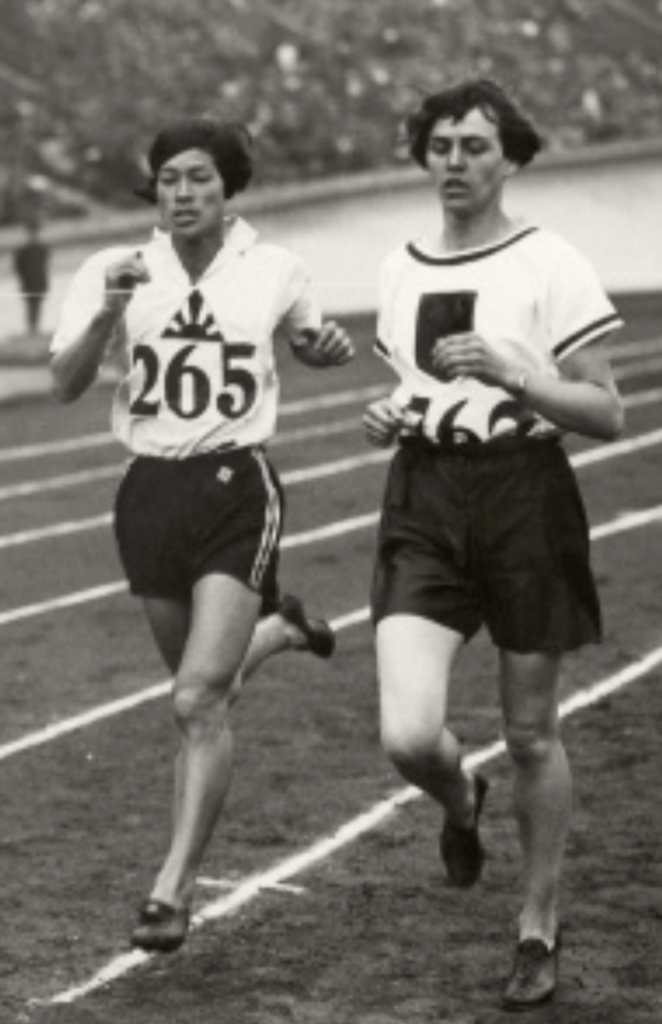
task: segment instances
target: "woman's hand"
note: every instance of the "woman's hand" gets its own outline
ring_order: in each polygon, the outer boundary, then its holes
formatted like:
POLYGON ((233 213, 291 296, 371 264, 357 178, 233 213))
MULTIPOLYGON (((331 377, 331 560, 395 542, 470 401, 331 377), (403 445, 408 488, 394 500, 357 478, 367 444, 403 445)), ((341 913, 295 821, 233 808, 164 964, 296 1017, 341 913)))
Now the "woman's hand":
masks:
POLYGON ((343 365, 353 359, 355 354, 355 348, 346 330, 334 321, 325 321, 322 326, 313 344, 312 348, 321 359, 324 365, 335 366, 343 365))
POLYGON ((405 425, 405 417, 402 409, 391 400, 390 396, 370 403, 365 412, 362 421, 367 440, 376 447, 386 448, 394 444, 400 431, 405 425))
POLYGON ((481 335, 472 332, 451 335, 437 340, 432 349, 432 364, 445 382, 465 377, 472 377, 489 386, 507 386, 512 374, 512 367, 481 335))
POLYGON ((346 330, 334 321, 324 321, 319 331, 309 330, 302 331, 303 343, 293 343, 293 349, 295 356, 307 365, 319 368, 342 366, 354 358, 355 352, 354 345, 346 330))
POLYGON ((129 256, 124 258, 112 264, 106 269, 105 282, 105 296, 104 307, 107 312, 112 312, 119 316, 123 314, 130 300, 137 285, 149 282, 150 275, 142 255, 139 251, 129 256))

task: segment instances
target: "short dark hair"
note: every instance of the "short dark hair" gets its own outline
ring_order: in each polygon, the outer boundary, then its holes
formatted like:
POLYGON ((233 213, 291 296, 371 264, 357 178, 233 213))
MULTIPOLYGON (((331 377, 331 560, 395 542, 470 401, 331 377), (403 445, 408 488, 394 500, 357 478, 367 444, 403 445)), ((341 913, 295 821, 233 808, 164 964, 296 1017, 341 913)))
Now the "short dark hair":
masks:
POLYGON ((201 116, 181 119, 168 125, 157 134, 148 153, 148 162, 152 178, 135 193, 151 202, 156 202, 156 186, 159 169, 171 158, 188 149, 199 149, 209 153, 223 181, 226 199, 229 199, 246 188, 252 176, 253 167, 252 139, 247 128, 239 123, 217 121, 208 117, 201 116))
POLYGON ((527 165, 542 147, 542 139, 532 122, 498 83, 489 79, 473 78, 458 82, 424 98, 419 109, 407 118, 405 125, 410 154, 423 167, 427 167, 427 153, 429 137, 433 127, 439 119, 449 119, 454 122, 461 121, 472 109, 479 109, 486 117, 497 125, 504 154, 508 160, 519 166, 527 165))

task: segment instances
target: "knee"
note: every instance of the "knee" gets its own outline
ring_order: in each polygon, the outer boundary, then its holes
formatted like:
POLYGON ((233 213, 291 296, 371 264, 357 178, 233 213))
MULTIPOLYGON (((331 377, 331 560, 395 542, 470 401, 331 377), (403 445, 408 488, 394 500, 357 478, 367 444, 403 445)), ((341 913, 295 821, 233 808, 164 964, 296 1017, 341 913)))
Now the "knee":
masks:
POLYGON ((211 727, 216 728, 223 723, 231 701, 233 679, 221 680, 213 676, 200 673, 196 673, 176 678, 173 699, 173 712, 178 726, 185 731, 211 727))
POLYGON ((404 777, 408 779, 417 776, 432 766, 437 767, 440 757, 440 736, 429 729, 414 723, 406 723, 401 720, 397 723, 382 721, 381 728, 381 744, 386 755, 404 777))
POLYGON ((510 757, 516 764, 524 766, 534 766, 544 763, 551 755, 559 742, 558 731, 555 726, 545 723, 511 722, 506 725, 505 732, 505 740, 510 757))

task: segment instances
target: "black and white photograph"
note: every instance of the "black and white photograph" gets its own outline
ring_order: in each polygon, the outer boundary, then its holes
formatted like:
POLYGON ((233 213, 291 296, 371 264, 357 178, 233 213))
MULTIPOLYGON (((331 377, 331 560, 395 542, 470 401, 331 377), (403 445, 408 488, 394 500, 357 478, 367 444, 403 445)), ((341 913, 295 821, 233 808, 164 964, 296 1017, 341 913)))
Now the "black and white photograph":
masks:
POLYGON ((662 1, 649 0, 0 0, 0 698, 1 1024, 571 1024, 660 1024, 662 1000, 662 1))

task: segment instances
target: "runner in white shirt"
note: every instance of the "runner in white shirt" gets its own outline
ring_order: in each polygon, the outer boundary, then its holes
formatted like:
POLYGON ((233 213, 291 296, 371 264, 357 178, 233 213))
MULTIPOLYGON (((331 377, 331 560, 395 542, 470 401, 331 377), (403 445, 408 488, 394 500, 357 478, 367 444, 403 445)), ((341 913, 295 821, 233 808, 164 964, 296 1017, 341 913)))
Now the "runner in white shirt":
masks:
POLYGON ((333 653, 334 635, 325 620, 310 618, 297 598, 278 595, 277 569, 284 501, 278 479, 263 450, 277 426, 278 384, 273 338, 279 327, 288 336, 296 357, 312 367, 341 366, 353 357, 353 346, 345 331, 333 322, 323 322, 306 271, 299 258, 281 247, 261 242, 249 224, 225 214, 225 202, 248 185, 252 170, 251 138, 243 127, 193 117, 166 127, 155 139, 148 156, 153 177, 142 194, 159 204, 160 225, 145 245, 110 248, 87 259, 72 282, 52 344, 51 365, 56 395, 64 402, 74 401, 93 383, 104 360, 114 358, 122 373, 113 405, 113 428, 132 458, 116 499, 115 526, 119 549, 132 592, 142 597, 154 638, 174 678, 173 705, 182 740, 177 765, 173 833, 170 848, 132 934, 133 944, 147 950, 170 952, 185 941, 196 875, 222 809, 230 781, 233 748, 228 711, 246 677, 269 655, 288 649, 308 650, 324 658, 333 653))
POLYGON ((422 241, 403 246, 389 256, 382 267, 380 315, 376 351, 390 363, 402 382, 391 398, 420 422, 422 435, 435 443, 455 431, 468 440, 484 440, 513 433, 541 436, 563 433, 560 427, 527 404, 513 399, 513 391, 470 375, 448 379, 434 364, 433 343, 462 327, 483 337, 503 360, 514 364, 520 373, 538 373, 559 380, 566 359, 615 329, 621 322, 591 266, 578 251, 553 232, 528 225, 514 225, 511 234, 499 241, 457 253, 442 254, 422 241))
POLYGON ((514 221, 503 208, 503 189, 510 176, 533 159, 541 144, 536 129, 496 83, 479 79, 461 82, 426 98, 408 122, 410 153, 428 173, 444 214, 437 233, 395 251, 384 263, 377 348, 401 380, 393 395, 372 404, 363 417, 367 436, 375 446, 398 444, 385 493, 373 589, 383 745, 401 773, 444 807, 440 849, 450 883, 466 888, 479 881, 485 856, 477 825, 489 782, 463 766, 461 746, 446 723, 449 681, 458 653, 483 624, 498 650, 504 732, 515 775, 514 806, 523 858, 524 897, 514 964, 504 992, 506 1009, 525 1009, 552 998, 556 986, 559 944, 558 890, 570 814, 571 777, 559 733, 557 699, 562 653, 601 638, 600 610, 590 567, 587 519, 560 437, 568 431, 609 441, 622 430, 623 413, 605 352, 605 340, 622 322, 584 257, 553 233, 514 221))
POLYGON ((86 329, 105 300, 107 272, 115 267, 138 266, 147 278, 137 289, 117 329, 116 354, 125 358, 125 373, 115 398, 113 424, 117 437, 133 453, 177 460, 232 444, 243 447, 267 442, 275 430, 278 395, 278 381, 273 348, 273 331, 278 324, 287 330, 295 351, 307 352, 306 330, 317 334, 321 325, 320 312, 311 295, 309 276, 299 258, 285 249, 259 240, 257 232, 239 217, 224 217, 222 247, 193 283, 169 234, 157 229, 152 240, 140 247, 114 247, 90 257, 77 273, 68 291, 51 348, 53 354, 65 350, 86 329))

